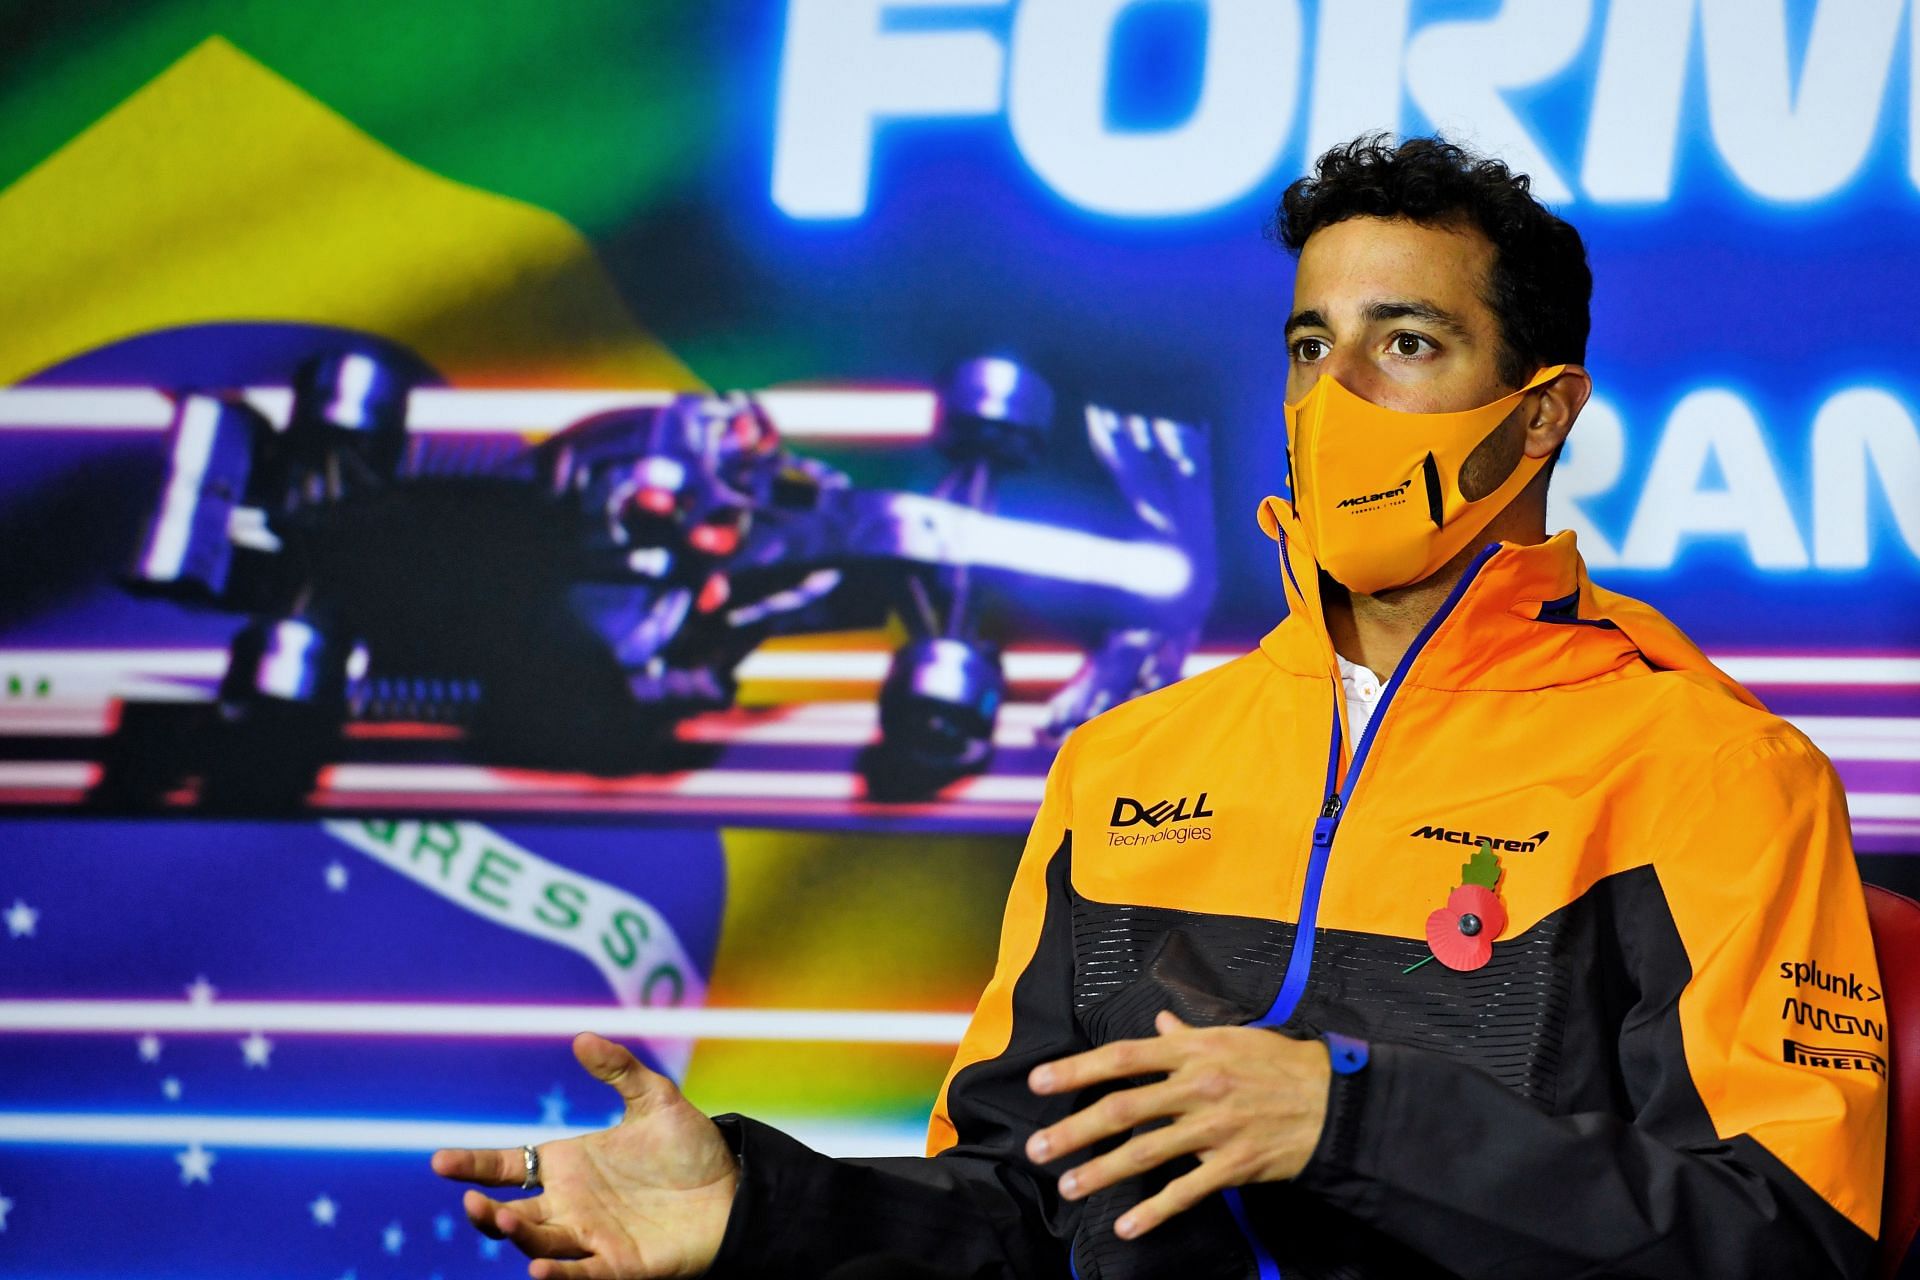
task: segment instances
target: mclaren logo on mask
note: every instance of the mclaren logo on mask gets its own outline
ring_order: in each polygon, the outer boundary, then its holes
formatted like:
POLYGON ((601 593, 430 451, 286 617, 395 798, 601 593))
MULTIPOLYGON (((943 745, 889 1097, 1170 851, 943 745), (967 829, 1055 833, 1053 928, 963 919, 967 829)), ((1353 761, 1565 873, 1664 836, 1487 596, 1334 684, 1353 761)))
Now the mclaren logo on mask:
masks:
POLYGON ((1336 503, 1336 509, 1363 507, 1392 498, 1401 497, 1412 484, 1410 479, 1384 491, 1342 499, 1336 503))
POLYGON ((1477 846, 1486 843, 1496 852, 1532 852, 1544 845, 1551 832, 1543 830, 1523 839, 1515 839, 1493 836, 1464 829, 1452 829, 1442 825, 1432 824, 1422 826, 1409 833, 1410 838, 1422 838, 1460 845, 1477 846))

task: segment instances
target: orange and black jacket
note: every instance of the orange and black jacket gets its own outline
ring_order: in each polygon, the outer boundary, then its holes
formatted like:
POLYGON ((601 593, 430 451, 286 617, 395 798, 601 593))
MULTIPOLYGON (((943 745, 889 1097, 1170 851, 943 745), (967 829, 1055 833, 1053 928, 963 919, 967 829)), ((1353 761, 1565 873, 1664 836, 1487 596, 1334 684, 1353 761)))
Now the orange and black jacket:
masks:
POLYGON ((809 1276, 861 1255, 897 1255, 953 1277, 1128 1277, 1834 1277, 1864 1274, 1879 1226, 1887 1077, 1884 1005, 1839 780, 1821 752, 1722 673, 1651 607, 1593 586, 1567 532, 1538 545, 1486 548, 1392 675, 1366 734, 1349 731, 1317 583, 1289 511, 1270 499, 1262 522, 1279 541, 1291 612, 1251 654, 1100 715, 1073 733, 1058 755, 1011 891, 997 964, 934 1110, 927 1159, 827 1160, 755 1121, 724 1119, 747 1170, 716 1271, 809 1276), (1215 1197, 1133 1242, 1112 1234, 1117 1215, 1193 1164, 1180 1161, 1076 1203, 1056 1195, 1060 1165, 1036 1166, 1022 1154, 1027 1136, 1093 1099, 1033 1096, 1025 1078, 1034 1065, 1117 1039, 1148 1037, 1163 1007, 1196 1024, 1256 1023, 1295 1037, 1328 1036, 1336 1066, 1324 1132, 1300 1176, 1215 1197), (1484 966, 1463 972, 1430 962, 1425 927, 1483 840, 1500 856, 1508 920, 1484 966))

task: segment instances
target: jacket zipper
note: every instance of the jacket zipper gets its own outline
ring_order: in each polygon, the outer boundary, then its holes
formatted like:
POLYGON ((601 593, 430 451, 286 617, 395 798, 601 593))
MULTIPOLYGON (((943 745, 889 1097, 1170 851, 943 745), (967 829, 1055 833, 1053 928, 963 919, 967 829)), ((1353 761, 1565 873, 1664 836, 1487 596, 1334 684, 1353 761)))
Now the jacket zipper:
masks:
MULTIPOLYGON (((1309 858, 1294 941, 1281 987, 1268 1011, 1249 1025, 1278 1028, 1291 1018, 1305 992, 1313 958, 1319 898, 1335 836, 1392 699, 1427 642, 1455 608, 1484 565, 1499 549, 1497 542, 1482 549, 1469 564, 1435 614, 1419 632, 1387 682, 1365 732, 1361 736, 1343 778, 1338 777, 1341 741, 1339 701, 1344 693, 1336 678, 1334 694, 1336 699, 1323 804, 1313 826, 1309 858)), ((1252 1247, 1260 1280, 1281 1280, 1277 1263, 1254 1233, 1236 1187, 1222 1193, 1236 1222, 1252 1247)), ((1282 530, 1280 544, 1283 568, 1304 600, 1287 555, 1287 541, 1282 530)))

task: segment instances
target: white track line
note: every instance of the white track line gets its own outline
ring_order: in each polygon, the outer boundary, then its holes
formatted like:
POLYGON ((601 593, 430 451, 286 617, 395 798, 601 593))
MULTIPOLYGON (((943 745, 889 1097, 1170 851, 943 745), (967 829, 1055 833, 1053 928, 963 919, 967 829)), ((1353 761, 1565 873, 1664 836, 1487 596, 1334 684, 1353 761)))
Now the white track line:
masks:
POLYGON ((1720 656, 1712 659, 1722 670, 1743 684, 1753 686, 1920 686, 1920 658, 1898 657, 1768 656, 1720 656))
POLYGON ((926 390, 866 390, 850 391, 779 389, 757 392, 757 399, 783 435, 795 438, 868 438, 902 440, 930 438, 938 418, 938 398, 926 390))
POLYGON ((75 679, 217 679, 224 675, 228 664, 228 650, 216 647, 134 648, 98 648, 77 647, 57 649, 25 648, 0 648, 0 675, 19 675, 24 678, 45 677, 56 682, 75 679))
POLYGON ((388 793, 430 793, 438 795, 593 795, 635 797, 682 797, 844 801, 861 798, 863 784, 856 774, 843 772, 773 771, 740 770, 737 784, 728 781, 736 772, 726 770, 608 777, 493 768, 479 765, 346 763, 327 766, 320 773, 319 791, 375 794, 388 793))
MULTIPOLYGON (((873 700, 795 703, 756 714, 721 712, 695 717, 680 724, 677 735, 681 740, 725 744, 863 746, 879 740, 879 708, 873 700)), ((1008 703, 1001 706, 994 737, 997 746, 1018 749, 1036 746, 1038 731, 1047 719, 1047 707, 1039 703, 1008 703)), ((0 707, 0 729, 19 732, 0 707)))
MULTIPOLYGON (((653 407, 670 403, 676 392, 654 388, 623 390, 532 390, 420 388, 409 396, 408 427, 412 433, 503 434, 536 438, 551 435, 580 420, 616 410, 653 407)), ((757 392, 759 401, 782 435, 797 439, 853 439, 906 442, 922 440, 932 435, 938 416, 938 396, 926 389, 792 388, 757 392)), ((0 429, 160 432, 169 428, 174 403, 163 393, 145 388, 72 387, 18 387, 0 390, 0 429)), ((291 394, 285 387, 249 387, 241 395, 270 421, 283 427, 291 409, 291 394)))
MULTIPOLYGON (((226 671, 227 653, 220 648, 90 649, 0 648, 0 674, 72 679, 216 679, 226 671)), ((1752 686, 1809 686, 1920 687, 1920 657, 1770 656, 1725 656, 1714 659, 1728 674, 1752 686)), ((765 681, 844 681, 876 683, 883 679, 893 656, 884 650, 762 649, 748 655, 737 671, 742 679, 765 681)), ((1084 657, 1075 650, 1017 649, 1003 655, 1007 678, 1019 683, 1060 683, 1074 676, 1084 657)), ((1182 668, 1185 675, 1199 674, 1241 656, 1241 652, 1212 650, 1191 654, 1182 668)))
MULTIPOLYGON (((228 1149, 424 1153, 441 1148, 514 1149, 524 1143, 538 1144, 590 1132, 592 1128, 483 1121, 327 1116, 0 1111, 0 1144, 183 1148, 195 1143, 214 1150, 228 1149)), ((777 1125, 810 1147, 831 1156, 924 1155, 924 1131, 920 1126, 825 1122, 802 1120, 777 1125)))
MULTIPOLYGON (((708 743, 813 746, 863 746, 879 740, 879 710, 871 699, 792 703, 778 708, 705 714, 682 722, 676 733, 682 740, 708 743)), ((151 693, 177 700, 200 691, 131 673, 119 681, 102 680, 82 672, 68 678, 71 684, 93 686, 64 696, 28 699, 15 705, 0 700, 0 735, 102 737, 117 727, 116 698, 146 701, 151 693)), ((1822 716, 1789 716, 1832 760, 1920 762, 1920 717, 1822 716)), ((996 745, 1014 750, 1037 746, 1037 733, 1048 717, 1045 703, 1016 701, 1002 706, 995 733, 996 745)))
POLYGON ((173 416, 173 403, 164 394, 147 388, 71 387, 17 387, 0 391, 0 428, 20 430, 116 430, 140 432, 165 431, 173 416))
POLYGON ((698 1008, 615 1008, 597 1005, 553 1005, 219 1000, 202 1006, 183 1001, 0 999, 0 1033, 120 1033, 158 1031, 182 1033, 260 1032, 425 1037, 571 1037, 582 1030, 641 1039, 691 1039, 957 1045, 969 1019, 965 1014, 919 1012, 698 1008))
MULTIPOLYGON (((679 798, 719 800, 810 801, 856 802, 866 799, 866 781, 857 773, 820 770, 771 770, 719 769, 611 778, 571 774, 554 774, 474 765, 349 763, 327 766, 320 775, 319 790, 336 793, 430 793, 436 795, 540 795, 679 798)), ((942 793, 942 803, 1039 803, 1044 793, 1044 778, 1023 776, 991 776, 958 781, 942 793)))
POLYGON ((1848 792, 1847 803, 1850 817, 1854 819, 1920 819, 1920 794, 1888 793, 1860 793, 1848 792))
POLYGON ((1920 761, 1920 717, 1838 717, 1789 715, 1788 719, 1803 732, 1834 761, 1920 761))
POLYGON ((0 788, 24 789, 73 788, 87 789, 94 786, 101 780, 102 770, 98 764, 84 761, 18 761, 0 763, 0 788))
POLYGON ((1920 838, 1920 821, 1879 821, 1866 819, 1853 821, 1853 832, 1856 837, 1902 836, 1920 838))
MULTIPOLYGON (((719 713, 687 720, 677 732, 682 740, 728 744, 796 745, 863 745, 879 740, 879 709, 873 701, 798 702, 759 717, 719 713)), ((1789 716, 1831 759, 1861 761, 1920 761, 1920 717, 1789 716)), ((1037 744, 1037 732, 1047 719, 1047 706, 1041 703, 1009 703, 1002 706, 995 734, 996 746, 1029 749, 1037 744)), ((0 727, 12 732, 24 732, 1 709, 0 727)))
MULTIPOLYGON (((776 682, 839 682, 878 683, 885 678, 893 656, 886 651, 772 650, 761 649, 747 655, 737 670, 740 679, 776 682)), ((1003 655, 1002 666, 1008 680, 1020 684, 1061 684, 1075 676, 1086 656, 1074 650, 1012 650, 1003 655)), ((1237 652, 1190 654, 1183 666, 1182 676, 1192 676, 1211 669, 1242 655, 1237 652)))

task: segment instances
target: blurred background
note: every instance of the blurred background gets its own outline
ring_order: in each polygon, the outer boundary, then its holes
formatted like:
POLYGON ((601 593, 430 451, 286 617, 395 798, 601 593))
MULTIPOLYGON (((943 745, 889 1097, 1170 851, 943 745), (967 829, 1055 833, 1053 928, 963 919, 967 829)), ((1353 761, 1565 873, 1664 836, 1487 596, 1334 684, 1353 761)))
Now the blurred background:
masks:
POLYGON ((1263 233, 1280 190, 1327 147, 1365 131, 1442 132, 1505 159, 1586 236, 1596 277, 1591 402, 1554 477, 1552 526, 1572 528, 1598 582, 1652 602, 1833 758, 1846 784, 1864 876, 1913 894, 1920 885, 1920 436, 1912 300, 1920 281, 1920 25, 1905 0, 1356 0, 620 0, 93 2, 0 6, 0 1210, 0 1272, 21 1276, 516 1275, 521 1260, 473 1233, 424 1158, 437 1145, 512 1146, 607 1124, 616 1099, 573 1064, 567 1039, 587 1027, 633 1043, 707 1111, 748 1111, 838 1155, 919 1151, 928 1107, 991 962, 1005 889, 1055 744, 1089 713, 1249 648, 1285 608, 1255 504, 1286 486, 1280 413, 1291 262, 1263 233))

